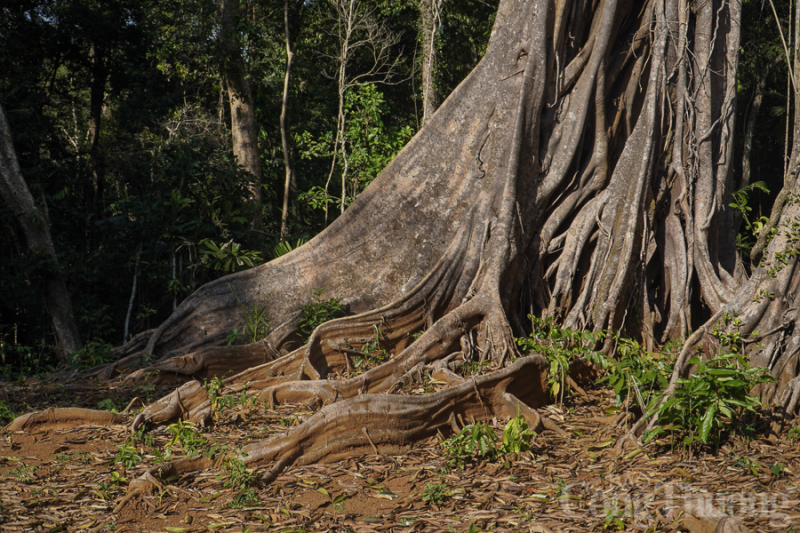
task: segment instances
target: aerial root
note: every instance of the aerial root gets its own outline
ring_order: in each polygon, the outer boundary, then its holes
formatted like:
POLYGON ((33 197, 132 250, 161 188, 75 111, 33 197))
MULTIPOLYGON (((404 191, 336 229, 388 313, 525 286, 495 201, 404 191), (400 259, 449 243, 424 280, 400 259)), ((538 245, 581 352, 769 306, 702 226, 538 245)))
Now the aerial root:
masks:
POLYGON ((784 419, 793 417, 797 409, 798 403, 800 400, 800 376, 797 376, 789 381, 783 388, 783 390, 779 398, 777 399, 776 406, 783 410, 784 419))
POLYGON ((126 419, 123 415, 101 410, 78 408, 50 408, 43 411, 31 413, 19 416, 3 429, 4 432, 24 431, 28 432, 61 427, 73 427, 81 425, 96 425, 100 426, 120 424, 124 424, 126 419))
MULTIPOLYGON (((539 355, 518 359, 512 366, 469 379, 464 379, 458 384, 429 395, 417 396, 402 396, 383 394, 365 394, 328 405, 285 434, 251 444, 242 450, 245 462, 252 467, 267 464, 270 468, 263 479, 269 482, 291 465, 334 461, 363 454, 378 453, 394 453, 406 450, 417 441, 442 433, 451 433, 450 421, 454 416, 461 420, 488 420, 494 417, 512 417, 521 412, 533 429, 550 429, 566 437, 566 433, 534 409, 550 402, 546 389, 547 361, 539 355)), ((200 457, 192 457, 157 466, 131 484, 131 488, 153 485, 146 475, 168 477, 211 466, 212 460, 200 457)))

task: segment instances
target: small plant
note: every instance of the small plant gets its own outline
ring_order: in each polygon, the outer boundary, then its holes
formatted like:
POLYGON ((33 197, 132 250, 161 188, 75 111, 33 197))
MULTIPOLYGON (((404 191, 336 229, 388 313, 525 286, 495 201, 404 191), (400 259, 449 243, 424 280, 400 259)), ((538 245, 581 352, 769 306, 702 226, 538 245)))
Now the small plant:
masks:
POLYGON ((3 426, 12 421, 15 417, 14 413, 10 409, 4 400, 0 399, 0 426, 3 426))
POLYGON ((611 507, 604 507, 605 514, 603 530, 617 530, 621 531, 625 529, 625 525, 623 519, 624 515, 619 508, 616 500, 614 500, 611 507))
POLYGON ((98 408, 104 410, 109 411, 113 413, 119 413, 122 408, 120 402, 111 398, 106 399, 102 400, 97 404, 98 408))
POLYGON ((598 361, 606 369, 607 375, 600 379, 598 383, 607 382, 614 392, 617 406, 635 402, 643 412, 655 396, 666 388, 668 384, 668 379, 672 372, 672 358, 670 354, 646 352, 635 340, 620 338, 617 345, 618 361, 610 360, 598 354, 598 361))
POLYGON ((232 240, 220 246, 210 239, 203 239, 198 243, 202 247, 200 251, 201 256, 200 263, 213 270, 220 270, 226 272, 233 272, 239 269, 250 268, 259 264, 262 262, 261 253, 257 251, 243 249, 240 245, 232 240))
POLYGON ((423 502, 436 505, 437 507, 446 502, 450 498, 451 494, 447 485, 442 483, 427 483, 421 498, 423 502))
POLYGON ((530 449, 530 440, 537 434, 533 431, 528 429, 528 424, 526 419, 520 413, 518 416, 513 418, 507 423, 503 433, 503 445, 502 449, 504 453, 512 453, 519 454, 530 449))
POLYGON ((750 472, 754 476, 758 476, 758 468, 761 466, 760 463, 747 457, 740 457, 736 456, 733 462, 733 466, 737 467, 750 472))
POLYGON ((229 507, 236 509, 241 509, 248 505, 256 505, 260 502, 256 493, 254 489, 248 487, 248 489, 238 492, 236 496, 229 502, 229 507))
POLYGON ((273 250, 273 257, 277 258, 287 254, 305 244, 305 239, 301 238, 296 241, 294 247, 289 241, 283 241, 278 243, 273 250))
POLYGON ((681 378, 673 396, 658 405, 657 412, 660 423, 643 437, 645 443, 666 432, 678 433, 683 436, 684 447, 689 448, 697 443, 708 444, 710 438, 718 451, 722 436, 729 429, 735 431, 742 426, 742 419, 749 413, 756 413, 756 407, 763 407, 759 398, 748 394, 758 384, 776 381, 762 368, 750 367, 743 355, 728 352, 705 362, 695 356, 688 363, 698 367, 689 378, 681 378))
POLYGON ((113 346, 104 342, 98 338, 89 342, 82 348, 69 356, 70 364, 75 368, 79 370, 86 370, 96 366, 112 362, 115 359, 111 351, 113 346))
POLYGON ((6 475, 13 475, 17 480, 26 484, 32 484, 35 471, 38 468, 30 466, 25 463, 20 461, 19 465, 15 468, 6 470, 6 475))
POLYGON ((252 469, 248 469, 242 459, 229 457, 224 460, 224 469, 227 473, 227 478, 224 484, 225 487, 232 488, 239 490, 244 490, 254 485, 257 479, 252 469))
POLYGON ((337 513, 344 514, 345 507, 346 501, 346 495, 343 493, 335 497, 328 492, 325 488, 318 488, 317 491, 318 492, 329 498, 334 512, 334 518, 337 513))
POLYGON ((267 337, 269 333, 272 322, 266 319, 269 315, 268 306, 259 306, 255 303, 253 308, 245 311, 243 315, 245 322, 245 326, 242 333, 244 334, 248 343, 255 343, 267 337))
MULTIPOLYGON (((148 403, 152 402, 155 395, 156 389, 155 383, 149 381, 144 384, 138 386, 133 389, 138 394, 144 396, 146 402, 148 403)), ((158 375, 158 371, 154 371, 146 373, 144 377, 148 380, 158 375)))
MULTIPOLYGON (((363 345, 360 351, 361 355, 356 355, 353 359, 353 368, 357 371, 363 371, 375 366, 379 365, 390 358, 392 355, 380 346, 382 332, 378 327, 374 327, 376 332, 374 338, 363 345)), ((346 347, 351 350, 356 351, 346 339, 345 340, 346 347)))
POLYGON ((784 476, 786 466, 783 462, 778 462, 770 465, 770 470, 776 478, 780 478, 784 476))
POLYGON ((204 380, 203 386, 209 397, 212 411, 216 411, 219 405, 219 401, 221 397, 220 391, 223 389, 223 385, 222 381, 218 376, 214 376, 210 381, 204 380))
POLYGON ((534 327, 529 337, 518 338, 517 343, 525 352, 542 354, 550 363, 549 367, 548 382, 552 397, 562 404, 565 394, 568 390, 567 381, 571 361, 580 357, 592 359, 594 354, 593 348, 600 338, 598 334, 566 328, 562 328, 554 323, 552 317, 541 319, 533 315, 528 315, 534 327))
POLYGON ((490 427, 480 421, 474 424, 465 426, 458 434, 442 443, 446 453, 449 457, 448 463, 449 467, 457 466, 463 470, 466 462, 473 461, 476 457, 485 460, 490 460, 498 456, 498 449, 495 443, 496 436, 490 427))
POLYGON ((201 448, 208 444, 208 440, 204 438, 198 433, 194 424, 188 421, 178 420, 177 422, 168 426, 168 429, 172 432, 173 436, 169 443, 165 446, 168 448, 179 443, 183 451, 190 456, 197 454, 201 448))
POLYGON ((121 463, 128 469, 134 468, 139 463, 143 460, 137 452, 135 448, 130 441, 128 441, 122 445, 117 445, 116 447, 119 451, 118 455, 114 458, 114 463, 121 463))
POLYGON ((311 297, 309 303, 302 307, 299 328, 303 336, 304 342, 308 341, 315 328, 327 321, 344 316, 346 309, 341 303, 342 298, 332 298, 327 300, 323 300, 324 288, 313 288, 314 293, 311 297))

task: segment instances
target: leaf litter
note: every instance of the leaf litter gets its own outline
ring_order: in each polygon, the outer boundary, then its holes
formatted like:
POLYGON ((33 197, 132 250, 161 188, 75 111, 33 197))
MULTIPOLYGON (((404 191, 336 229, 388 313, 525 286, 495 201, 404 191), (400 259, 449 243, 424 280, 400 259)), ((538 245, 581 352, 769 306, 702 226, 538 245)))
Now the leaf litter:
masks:
MULTIPOLYGON (((788 426, 776 433, 767 430, 748 440, 738 436, 723 446, 717 455, 697 451, 691 457, 679 447, 672 449, 652 444, 615 457, 613 447, 627 428, 612 426, 606 411, 614 400, 606 391, 594 391, 591 402, 569 397, 563 407, 549 406, 545 411, 571 436, 567 439, 549 431, 532 438, 530 451, 466 463, 463 470, 449 466, 439 438, 428 439, 401 455, 367 455, 333 463, 293 466, 267 487, 256 483, 248 493, 226 482, 230 474, 222 467, 164 480, 163 489, 152 494, 127 495, 127 483, 161 459, 174 435, 167 426, 154 427, 131 444, 128 426, 80 427, 46 430, 31 434, 5 432, 0 440, 0 531, 171 532, 258 532, 349 531, 353 532, 504 531, 578 532, 583 531, 681 531, 688 502, 703 502, 736 517, 752 531, 800 531, 800 443, 787 435, 788 426), (125 464, 118 461, 122 448, 130 443, 140 460, 125 464), (440 501, 422 500, 427 486, 436 485, 441 490, 440 501)), ((313 414, 308 405, 268 406, 241 398, 229 401, 212 427, 196 429, 205 440, 233 451, 250 442, 282 432, 313 414)), ((119 405, 126 405, 134 395, 122 385, 90 384, 78 388, 38 381, 27 385, 5 384, 3 391, 13 412, 28 412, 58 405, 96 407, 96 402, 112 396, 119 405)), ((488 424, 501 444, 505 424, 503 420, 488 424)), ((174 459, 189 452, 176 443, 169 451, 174 459)))

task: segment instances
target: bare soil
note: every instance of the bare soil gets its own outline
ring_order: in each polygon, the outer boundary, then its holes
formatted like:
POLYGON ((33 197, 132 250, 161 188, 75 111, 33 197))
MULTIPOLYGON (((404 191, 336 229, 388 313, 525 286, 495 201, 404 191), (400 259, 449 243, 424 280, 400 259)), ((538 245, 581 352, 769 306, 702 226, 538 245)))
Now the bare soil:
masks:
MULTIPOLYGON (((224 486, 229 474, 221 467, 166 480, 162 491, 130 498, 118 509, 127 492, 127 482, 157 463, 157 452, 163 453, 173 433, 165 426, 150 428, 134 447, 142 460, 129 469, 116 460, 130 433, 127 426, 57 428, 32 434, 4 433, 0 442, 0 531, 179 532, 198 531, 354 531, 509 531, 684 531, 691 526, 685 514, 691 501, 704 503, 738 518, 753 531, 789 531, 800 528, 800 445, 788 437, 789 425, 757 428, 750 438, 735 437, 714 454, 709 451, 690 453, 656 444, 620 457, 613 455, 613 444, 625 433, 625 427, 611 427, 613 399, 604 391, 594 391, 591 402, 572 397, 562 406, 550 406, 543 412, 571 435, 565 439, 549 431, 535 437, 530 452, 468 463, 464 470, 449 465, 439 438, 428 439, 401 456, 367 455, 334 463, 292 466, 271 485, 254 485, 252 501, 236 502, 241 490, 224 486), (439 501, 424 500, 436 487, 443 494, 439 501)), ((203 438, 234 450, 248 442, 281 432, 312 414, 308 405, 283 405, 273 408, 239 396, 237 402, 220 408, 215 425, 200 430, 203 438)), ((124 407, 134 392, 100 383, 71 388, 55 383, 31 382, 24 385, 7 385, 1 390, 15 414, 55 406, 97 407, 97 402, 111 397, 124 407)), ((504 420, 490 424, 501 440, 504 420)), ((179 445, 172 445, 173 458, 185 453, 179 445)), ((436 388, 436 384, 416 390, 421 395, 436 388)))

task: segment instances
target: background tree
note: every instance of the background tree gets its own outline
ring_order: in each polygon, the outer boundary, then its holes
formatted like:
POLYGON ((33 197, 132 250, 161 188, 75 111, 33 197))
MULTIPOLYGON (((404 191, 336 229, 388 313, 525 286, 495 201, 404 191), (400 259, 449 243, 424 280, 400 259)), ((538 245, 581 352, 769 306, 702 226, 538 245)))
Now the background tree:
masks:
POLYGON ((22 176, 13 145, 12 136, 2 103, 0 101, 0 194, 6 204, 14 213, 19 224, 24 230, 27 246, 33 259, 43 263, 39 268, 43 269, 45 307, 51 319, 58 341, 58 346, 63 358, 81 348, 81 340, 73 312, 70 296, 58 267, 58 259, 51 236, 46 204, 37 207, 29 189, 22 176))
POLYGON ((229 99, 230 105, 233 151, 238 163, 255 177, 251 193, 255 214, 253 223, 254 227, 260 226, 262 198, 261 185, 262 180, 254 102, 239 44, 239 28, 241 16, 239 0, 222 0, 220 7, 221 11, 220 44, 219 50, 222 76, 229 99))

